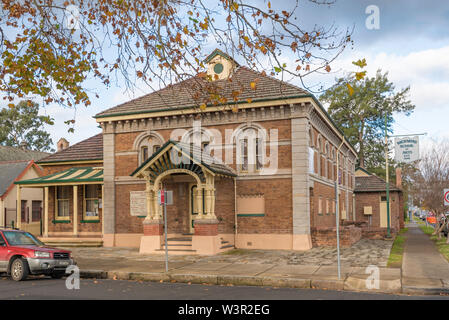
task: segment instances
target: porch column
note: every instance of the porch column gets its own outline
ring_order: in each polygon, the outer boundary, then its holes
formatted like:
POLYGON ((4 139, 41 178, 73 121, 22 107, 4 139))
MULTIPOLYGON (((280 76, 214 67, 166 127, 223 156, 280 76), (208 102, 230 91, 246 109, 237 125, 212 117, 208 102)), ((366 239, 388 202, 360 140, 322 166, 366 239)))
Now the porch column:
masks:
POLYGON ((211 207, 211 197, 210 186, 206 186, 205 191, 205 208, 204 212, 205 218, 210 219, 211 207))
POLYGON ((17 185, 17 189, 16 204, 16 214, 17 221, 16 226, 19 230, 21 227, 21 186, 19 185, 17 185))
POLYGON ((210 214, 212 219, 216 219, 215 212, 215 189, 216 188, 212 187, 211 192, 211 209, 210 214))
POLYGON ((44 226, 43 235, 44 237, 48 237, 48 215, 49 197, 49 187, 44 187, 44 226))
POLYGON ((152 197, 152 202, 153 216, 155 220, 162 220, 162 216, 160 208, 161 207, 158 202, 158 191, 160 190, 158 186, 154 186, 153 188, 152 197))
POLYGON ((73 187, 73 235, 76 236, 78 235, 78 187, 79 186, 75 185, 73 187))
POLYGON ((102 228, 102 235, 104 235, 104 184, 102 184, 101 192, 102 194, 102 206, 101 204, 102 212, 101 220, 102 228))
POLYGON ((196 196, 198 215, 198 219, 202 219, 204 218, 203 215, 204 214, 202 197, 203 193, 203 189, 202 185, 197 185, 196 192, 196 196))
POLYGON ((148 221, 156 219, 157 217, 156 213, 154 209, 154 187, 148 179, 146 182, 146 191, 145 189, 146 198, 147 214, 145 220, 146 221, 148 221))
POLYGON ((147 215, 143 222, 143 232, 144 234, 141 238, 139 253, 156 253, 162 248, 163 242, 163 233, 164 227, 162 218, 159 212, 159 205, 157 199, 157 187, 147 180, 146 187, 146 193, 147 215))

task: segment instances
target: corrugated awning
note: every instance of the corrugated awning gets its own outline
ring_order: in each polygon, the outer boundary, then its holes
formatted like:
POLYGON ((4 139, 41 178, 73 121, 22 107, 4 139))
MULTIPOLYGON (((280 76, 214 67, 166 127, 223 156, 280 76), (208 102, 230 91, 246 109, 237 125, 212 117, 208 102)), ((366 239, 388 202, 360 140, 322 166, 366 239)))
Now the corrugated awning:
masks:
POLYGON ((84 167, 80 168, 72 168, 46 176, 31 179, 27 180, 16 181, 15 184, 22 185, 39 186, 62 185, 88 184, 101 183, 103 182, 103 168, 93 167, 84 167))

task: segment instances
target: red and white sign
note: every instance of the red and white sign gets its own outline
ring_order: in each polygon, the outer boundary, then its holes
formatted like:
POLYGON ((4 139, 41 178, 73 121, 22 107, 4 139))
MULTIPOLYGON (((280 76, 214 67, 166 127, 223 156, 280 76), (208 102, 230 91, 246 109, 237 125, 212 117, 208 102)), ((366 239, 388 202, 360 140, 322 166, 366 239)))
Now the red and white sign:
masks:
POLYGON ((165 193, 163 189, 161 190, 159 190, 158 193, 158 201, 160 205, 163 205, 165 202, 165 196, 164 198, 165 193))
POLYGON ((444 205, 449 206, 449 189, 444 189, 444 205))

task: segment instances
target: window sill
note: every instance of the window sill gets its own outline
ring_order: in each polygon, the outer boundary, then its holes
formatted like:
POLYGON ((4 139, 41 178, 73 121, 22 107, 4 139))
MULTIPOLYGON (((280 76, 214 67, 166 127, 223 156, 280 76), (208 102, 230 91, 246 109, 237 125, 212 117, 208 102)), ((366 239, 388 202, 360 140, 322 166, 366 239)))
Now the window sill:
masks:
POLYGON ((263 213, 259 214, 237 214, 237 217, 263 217, 266 215, 263 213))
POLYGON ((100 223, 100 220, 81 220, 80 223, 100 223))
POLYGON ((69 220, 52 220, 53 225, 54 224, 59 223, 71 223, 71 221, 69 220))

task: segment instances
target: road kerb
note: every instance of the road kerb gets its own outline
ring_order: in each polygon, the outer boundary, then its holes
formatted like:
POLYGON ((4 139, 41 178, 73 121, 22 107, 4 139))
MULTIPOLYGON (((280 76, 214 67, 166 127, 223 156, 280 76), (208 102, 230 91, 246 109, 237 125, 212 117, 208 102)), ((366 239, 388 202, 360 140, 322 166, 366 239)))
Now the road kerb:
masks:
POLYGON ((449 294, 449 287, 428 287, 406 286, 401 286, 401 279, 386 279, 380 280, 380 288, 371 290, 366 288, 365 279, 362 277, 348 276, 345 280, 318 278, 315 277, 311 279, 303 278, 269 277, 253 276, 231 275, 198 274, 176 273, 127 272, 118 270, 114 271, 92 270, 84 270, 80 272, 80 277, 84 279, 103 279, 126 280, 134 280, 158 282, 172 282, 202 284, 219 285, 252 286, 262 286, 283 288, 323 289, 327 290, 350 291, 381 293, 399 293, 417 295, 432 295, 449 294))

